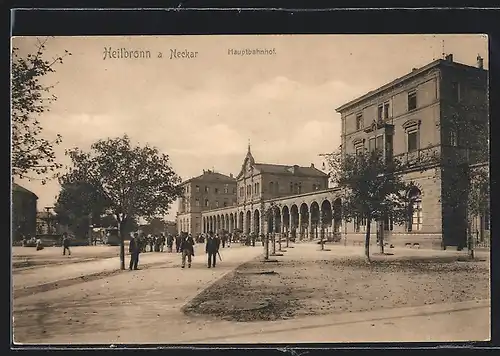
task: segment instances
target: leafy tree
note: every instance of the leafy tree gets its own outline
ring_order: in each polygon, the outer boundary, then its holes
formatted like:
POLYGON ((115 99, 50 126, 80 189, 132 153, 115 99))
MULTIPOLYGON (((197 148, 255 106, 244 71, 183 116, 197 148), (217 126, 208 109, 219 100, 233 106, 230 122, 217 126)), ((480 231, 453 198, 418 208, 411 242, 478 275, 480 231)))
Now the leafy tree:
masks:
POLYGON ((148 146, 132 146, 129 137, 125 135, 123 137, 100 140, 91 145, 91 152, 84 152, 77 148, 67 151, 73 165, 68 172, 61 176, 60 180, 62 184, 77 182, 86 182, 92 185, 94 189, 104 196, 109 203, 109 211, 116 217, 120 239, 120 259, 121 269, 125 269, 124 231, 126 224, 130 219, 140 217, 151 218, 161 215, 165 215, 173 201, 181 195, 180 179, 171 167, 168 156, 159 152, 157 148, 148 146))
POLYGON ((153 217, 148 223, 148 224, 142 227, 142 230, 144 234, 158 234, 163 233, 166 229, 166 222, 162 219, 157 217, 153 217))
POLYGON ((60 222, 68 226, 73 233, 78 237, 85 237, 88 233, 89 225, 95 223, 110 205, 109 201, 93 187, 90 183, 82 182, 72 182, 63 184, 55 205, 54 209, 58 217, 60 222))
MULTIPOLYGON (((342 154, 340 150, 329 156, 329 165, 334 183, 345 190, 345 195, 342 201, 342 214, 345 221, 349 222, 353 219, 366 222, 365 253, 366 260, 370 263, 370 229, 372 220, 381 223, 387 217, 391 218, 394 224, 403 224, 408 221, 412 203, 408 197, 407 192, 412 188, 413 183, 403 181, 401 173, 408 167, 396 158, 386 160, 380 150, 355 154, 342 154)), ((384 242, 380 241, 381 254, 384 252, 384 242)))
POLYGON ((38 117, 49 110, 49 105, 58 98, 49 92, 54 87, 43 83, 46 76, 54 72, 56 64, 63 64, 63 59, 72 54, 66 50, 63 55, 47 60, 43 58, 48 38, 42 41, 37 39, 38 43, 35 53, 21 56, 17 47, 12 49, 11 92, 12 103, 11 107, 12 129, 12 175, 21 178, 35 179, 27 175, 31 173, 42 176, 42 183, 45 184, 47 174, 56 170, 62 166, 56 160, 53 146, 61 142, 61 136, 57 135, 55 139, 51 141, 41 137, 42 127, 38 117))

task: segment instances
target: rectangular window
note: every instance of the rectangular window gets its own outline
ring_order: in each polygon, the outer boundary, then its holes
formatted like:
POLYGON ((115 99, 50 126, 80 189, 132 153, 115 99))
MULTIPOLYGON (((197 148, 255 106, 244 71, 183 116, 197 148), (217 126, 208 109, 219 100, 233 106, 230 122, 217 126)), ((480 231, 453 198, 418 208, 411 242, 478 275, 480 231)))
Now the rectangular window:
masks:
POLYGON ((209 187, 207 186, 205 186, 205 193, 209 193, 209 187))
POLYGON ((228 202, 226 201, 224 201, 223 206, 226 207, 228 206, 228 202))
POLYGON ((451 93, 453 102, 460 102, 461 98, 460 93, 460 84, 457 82, 452 82, 451 85, 451 93))
POLYGON ((293 193, 293 182, 290 182, 290 193, 293 193))
POLYGON ((384 145, 383 141, 383 137, 384 136, 381 135, 377 136, 376 141, 376 148, 377 150, 381 150, 383 153, 383 145, 384 145))
POLYGON ((214 193, 217 194, 219 193, 219 189, 218 188, 214 188, 214 193))
POLYGON ((196 199, 195 202, 195 206, 198 207, 200 206, 200 203, 199 199, 196 199))
POLYGON ((378 107, 377 118, 380 122, 383 118, 383 105, 380 105, 378 107))
POLYGON ((205 201, 205 207, 209 207, 209 201, 207 198, 205 201))
POLYGON ((415 110, 417 107, 417 98, 416 91, 413 91, 408 93, 408 111, 415 110))
POLYGON ((363 124, 363 117, 362 113, 358 113, 357 115, 356 113, 356 130, 358 130, 362 129, 364 125, 363 124))
POLYGON ((408 131, 407 134, 407 151, 410 152, 417 150, 418 150, 418 132, 415 128, 414 130, 408 131))
POLYGON ((219 202, 217 201, 215 201, 215 205, 218 209, 219 206, 219 202))
POLYGON ((412 231, 417 231, 421 230, 422 224, 422 212, 421 201, 416 201, 414 204, 413 212, 412 217, 412 231))
POLYGON ((373 137, 369 139, 369 152, 371 152, 375 150, 375 137, 374 139, 373 137))
POLYGON ((196 192, 199 193, 200 192, 200 188, 197 184, 196 186, 196 192))
POLYGON ((228 190, 229 192, 228 188, 228 184, 225 184, 224 187, 224 193, 227 194, 228 194, 228 190))
POLYGON ((390 105, 389 107, 389 102, 385 103, 384 102, 383 108, 384 106, 384 114, 383 112, 384 117, 382 118, 387 119, 389 118, 389 111, 390 105))

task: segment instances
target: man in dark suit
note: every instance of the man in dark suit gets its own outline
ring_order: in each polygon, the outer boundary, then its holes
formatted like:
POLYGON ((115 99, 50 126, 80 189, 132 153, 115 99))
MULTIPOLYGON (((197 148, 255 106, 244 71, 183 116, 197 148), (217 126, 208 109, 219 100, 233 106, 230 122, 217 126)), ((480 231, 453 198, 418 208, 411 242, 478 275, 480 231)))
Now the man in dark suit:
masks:
POLYGON ((137 270, 138 268, 139 255, 140 251, 138 240, 138 234, 134 233, 132 238, 130 239, 129 250, 130 256, 130 261, 129 270, 133 270, 131 269, 137 270))
POLYGON ((192 256, 194 256, 194 241, 191 235, 184 233, 184 235, 180 243, 180 249, 182 252, 182 261, 181 268, 185 268, 186 257, 188 261, 188 268, 192 267, 191 266, 192 256))
POLYGON ((208 268, 215 267, 216 265, 216 256, 219 250, 220 243, 220 239, 219 238, 214 236, 213 232, 209 232, 209 235, 206 242, 206 252, 208 255, 208 268))

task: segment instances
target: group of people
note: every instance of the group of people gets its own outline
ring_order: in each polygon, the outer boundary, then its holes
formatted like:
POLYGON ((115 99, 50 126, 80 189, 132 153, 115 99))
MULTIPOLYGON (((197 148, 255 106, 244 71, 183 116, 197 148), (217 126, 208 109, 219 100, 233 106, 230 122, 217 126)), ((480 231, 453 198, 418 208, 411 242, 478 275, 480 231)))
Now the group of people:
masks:
MULTIPOLYGON (((192 259, 195 254, 194 248, 195 246, 195 240, 192 235, 185 232, 183 232, 179 235, 173 236, 169 235, 164 239, 163 245, 165 245, 165 241, 169 252, 172 252, 174 241, 175 243, 176 253, 181 253, 181 268, 185 268, 187 263, 187 267, 191 269, 192 259)), ((205 244, 205 252, 208 256, 208 268, 214 268, 216 265, 217 255, 220 258, 219 248, 221 243, 221 238, 211 232, 204 238, 205 244)), ((134 233, 129 245, 130 261, 129 270, 138 270, 139 255, 141 252, 145 252, 144 245, 145 239, 141 239, 138 233, 134 233)), ((161 246, 158 250, 163 251, 163 246, 161 246)), ((161 236, 160 238, 160 244, 162 243, 161 236)), ((152 240, 147 240, 148 242, 152 240)))

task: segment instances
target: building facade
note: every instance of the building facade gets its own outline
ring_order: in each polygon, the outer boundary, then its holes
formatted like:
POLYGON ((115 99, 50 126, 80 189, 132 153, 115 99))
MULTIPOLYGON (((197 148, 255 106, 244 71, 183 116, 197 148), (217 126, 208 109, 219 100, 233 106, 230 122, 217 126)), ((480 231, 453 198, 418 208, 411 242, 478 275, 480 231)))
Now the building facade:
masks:
POLYGON ((37 202, 38 198, 34 193, 23 187, 15 183, 12 183, 12 237, 14 241, 18 241, 23 237, 33 237, 36 235, 37 213, 37 202))
MULTIPOLYGON (((476 67, 453 62, 453 56, 449 55, 444 59, 437 60, 421 68, 415 68, 409 73, 338 108, 342 122, 342 151, 349 154, 379 148, 386 156, 397 157, 408 163, 415 163, 415 169, 407 171, 403 178, 417 185, 409 194, 416 199, 408 222, 404 226, 394 225, 387 219, 384 228, 390 240, 436 246, 458 246, 466 244, 466 210, 465 205, 453 200, 453 191, 460 190, 466 191, 464 175, 460 173, 461 165, 477 163, 476 147, 487 147, 488 114, 487 99, 487 71, 483 69, 482 60, 479 56, 476 67), (432 154, 440 156, 440 163, 424 171, 418 166, 419 158, 432 154)), ((347 234, 356 234, 365 231, 366 227, 360 222, 347 227, 347 234)))
POLYGON ((204 170, 202 175, 187 180, 182 183, 183 195, 179 200, 179 207, 177 217, 177 232, 187 232, 191 234, 197 234, 202 233, 202 212, 223 207, 236 206, 237 202, 236 197, 236 179, 231 175, 228 176, 211 170, 204 170))
MULTIPOLYGON (((337 108, 342 123, 341 128, 342 155, 380 148, 388 158, 397 157, 409 163, 415 163, 415 168, 404 172, 404 179, 413 181, 416 186, 409 193, 414 201, 408 221, 402 226, 393 224, 388 217, 382 225, 386 241, 396 245, 417 244, 434 248, 466 245, 467 209, 460 201, 452 201, 453 192, 459 190, 467 191, 461 171, 465 165, 479 164, 487 158, 478 154, 477 148, 488 146, 487 72, 483 67, 482 60, 478 55, 476 67, 454 62, 451 54, 444 59, 436 60, 421 68, 415 68, 409 73, 337 108), (424 169, 418 166, 419 158, 430 152, 437 154, 442 162, 424 169)), ((236 203, 230 206, 204 206, 208 209, 196 210, 201 223, 200 232, 221 231, 261 234, 272 231, 309 239, 317 238, 321 232, 329 236, 341 235, 346 241, 363 241, 367 227, 360 221, 345 223, 339 218, 343 191, 338 188, 328 188, 328 175, 313 167, 290 166, 256 163, 249 148, 240 171, 235 180, 236 192, 233 198, 236 203)), ((183 206, 180 220, 195 210, 183 206)), ((475 224, 489 229, 489 218, 479 217, 484 222, 475 224)), ((186 192, 186 199, 192 202, 191 187, 186 192)), ((374 235, 378 232, 375 224, 370 228, 374 235)))

